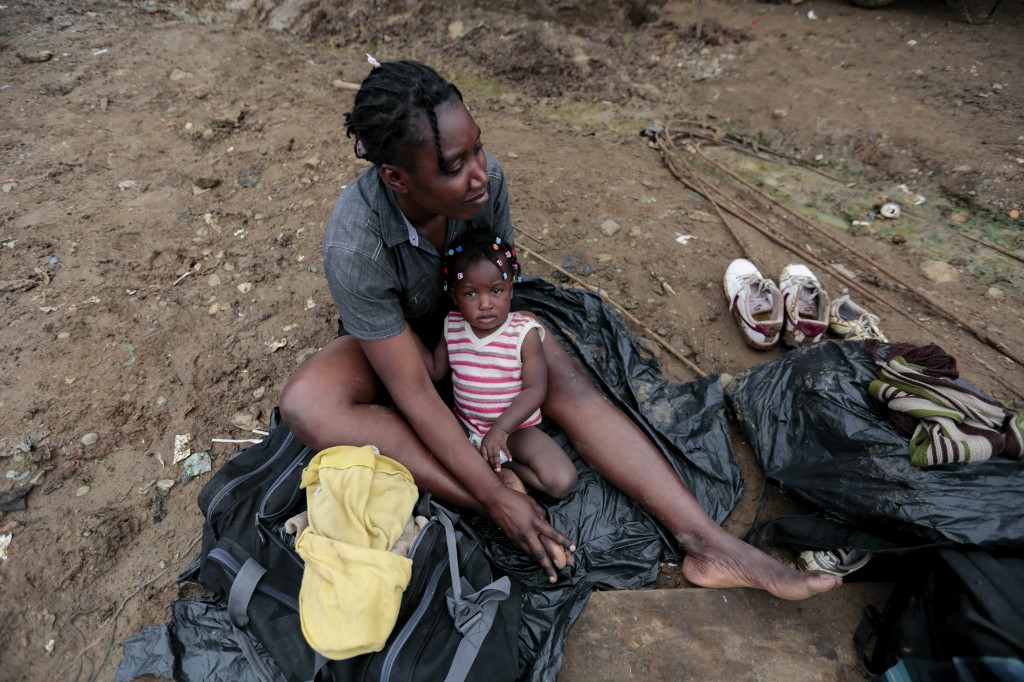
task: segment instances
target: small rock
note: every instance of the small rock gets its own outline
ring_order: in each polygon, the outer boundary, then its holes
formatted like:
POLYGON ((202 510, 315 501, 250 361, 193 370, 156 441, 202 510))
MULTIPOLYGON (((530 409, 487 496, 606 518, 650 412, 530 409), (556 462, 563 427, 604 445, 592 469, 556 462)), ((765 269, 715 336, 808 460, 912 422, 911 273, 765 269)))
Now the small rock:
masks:
POLYGON ((37 51, 39 52, 27 53, 16 52, 16 55, 21 62, 25 63, 39 63, 46 62, 52 59, 54 53, 50 51, 37 51))
POLYGON ((601 223, 600 228, 601 232, 606 236, 611 237, 621 230, 620 226, 614 219, 607 219, 601 223))
POLYGON ((81 497, 87 494, 90 490, 90 486, 84 485, 77 489, 76 493, 76 497, 81 497))
POLYGON ((175 484, 175 480, 171 479, 161 479, 156 482, 156 487, 163 491, 167 491, 171 489, 175 484))
POLYGON ((986 295, 990 298, 994 299, 999 300, 1003 299, 1005 295, 1003 290, 1001 288, 994 286, 988 288, 986 295))
POLYGON ((320 157, 315 155, 304 160, 304 165, 314 169, 319 167, 322 163, 320 157))
POLYGON ((69 338, 70 337, 70 333, 65 331, 57 334, 57 338, 61 340, 64 340, 69 338))
POLYGON ((929 260, 923 262, 920 267, 925 276, 935 283, 945 283, 958 281, 959 277, 959 273, 953 266, 941 261, 929 260))
POLYGON ((720 382, 723 388, 727 388, 732 382, 734 378, 733 376, 727 373, 721 373, 719 376, 720 382))
POLYGON ((208 312, 208 316, 214 316, 220 312, 221 306, 219 302, 215 302, 209 307, 208 312))
POLYGON ((788 111, 784 109, 775 109, 772 113, 772 118, 776 119, 780 119, 784 118, 788 115, 788 111))
POLYGON ((897 245, 901 245, 906 243, 907 239, 905 235, 901 234, 893 234, 890 239, 891 243, 897 245))
POLYGON ((217 178, 202 177, 204 178, 198 178, 194 181, 194 185, 199 188, 205 190, 215 188, 221 184, 221 180, 217 178))
POLYGON ((221 279, 217 273, 212 273, 208 278, 208 285, 211 287, 216 287, 221 285, 221 279))
POLYGON ((518 159, 519 155, 514 152, 508 152, 506 156, 510 159, 518 159))
POLYGON ((240 293, 244 294, 248 293, 252 290, 253 286, 252 282, 243 282, 238 285, 237 289, 240 293))
POLYGON ((970 172, 974 169, 969 165, 965 164, 961 164, 954 167, 953 172, 958 173, 963 173, 970 172))
POLYGON ((464 24, 461 20, 456 20, 451 22, 448 26, 448 33, 450 38, 454 40, 458 38, 463 34, 464 30, 464 24))
POLYGON ((88 447, 93 445, 97 442, 99 438, 98 433, 94 432, 91 432, 84 435, 81 439, 82 444, 88 447))
POLYGON ((961 214, 957 213, 953 213, 950 217, 951 221, 956 223, 961 224, 965 223, 968 219, 966 215, 961 214))
POLYGON ((253 397, 257 399, 261 399, 264 395, 266 390, 265 387, 259 387, 254 389, 252 393, 253 397))
POLYGON ((171 71, 169 75, 169 80, 176 82, 183 80, 193 78, 193 73, 183 70, 179 68, 175 67, 171 71))

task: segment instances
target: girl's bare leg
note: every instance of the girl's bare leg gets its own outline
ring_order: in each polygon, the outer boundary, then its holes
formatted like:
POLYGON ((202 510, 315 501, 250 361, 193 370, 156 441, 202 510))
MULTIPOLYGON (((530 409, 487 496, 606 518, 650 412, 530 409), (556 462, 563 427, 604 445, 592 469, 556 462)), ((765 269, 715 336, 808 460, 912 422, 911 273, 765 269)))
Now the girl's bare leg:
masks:
POLYGON ((662 455, 638 427, 599 392, 590 378, 549 333, 543 343, 549 368, 548 395, 541 411, 561 426, 578 452, 595 470, 644 507, 670 531, 687 553, 683 563, 684 576, 695 585, 714 588, 747 587, 763 589, 783 599, 803 599, 838 586, 842 580, 826 574, 802 572, 787 567, 768 555, 732 536, 711 519, 662 455))
POLYGON ((508 443, 513 459, 502 467, 510 467, 531 488, 542 492, 557 499, 561 499, 571 492, 577 481, 576 469, 562 448, 548 435, 536 427, 529 427, 515 431, 508 439, 508 443))

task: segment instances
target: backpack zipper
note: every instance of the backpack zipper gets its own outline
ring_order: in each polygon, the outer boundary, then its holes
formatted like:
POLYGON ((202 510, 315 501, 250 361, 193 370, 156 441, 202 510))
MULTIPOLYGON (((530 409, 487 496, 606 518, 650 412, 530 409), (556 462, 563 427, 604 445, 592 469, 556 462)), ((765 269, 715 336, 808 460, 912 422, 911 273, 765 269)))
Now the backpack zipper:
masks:
MULTIPOLYGON (((302 467, 306 456, 312 449, 305 447, 300 452, 296 458, 268 489, 260 506, 257 517, 261 520, 269 520, 271 517, 281 513, 281 510, 276 511, 273 515, 266 513, 266 507, 268 502, 280 485, 289 478, 294 469, 302 467)), ((289 509, 293 506, 296 499, 301 488, 296 486, 290 501, 282 508, 285 510, 289 509)))
POLYGON ((412 631, 425 612, 430 600, 427 596, 433 594, 436 590, 442 574, 447 567, 447 562, 437 566, 422 597, 417 608, 403 627, 391 647, 382 667, 380 682, 388 682, 392 669, 403 644, 410 638, 412 631))
POLYGON ((285 440, 274 454, 256 469, 243 476, 236 478, 220 489, 211 501, 207 509, 207 519, 211 518, 214 514, 217 505, 221 499, 236 487, 259 473, 265 468, 269 466, 280 456, 284 453, 294 438, 293 434, 289 432, 286 437, 285 440))

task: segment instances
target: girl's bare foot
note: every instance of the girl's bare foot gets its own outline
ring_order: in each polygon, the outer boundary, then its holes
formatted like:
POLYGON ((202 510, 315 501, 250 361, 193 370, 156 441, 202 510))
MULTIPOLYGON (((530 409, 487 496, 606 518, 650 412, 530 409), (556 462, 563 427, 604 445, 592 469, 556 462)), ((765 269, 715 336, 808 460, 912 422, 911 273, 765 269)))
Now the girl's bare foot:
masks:
POLYGON ((525 485, 519 477, 509 468, 502 468, 497 474, 499 478, 506 487, 517 492, 525 494, 527 493, 525 485))
POLYGON ((842 584, 841 579, 824 573, 800 571, 787 567, 772 557, 728 534, 723 538, 716 538, 717 547, 708 543, 692 542, 688 545, 684 543, 686 554, 683 563, 683 572, 688 581, 703 587, 720 588, 746 587, 765 590, 779 598, 790 600, 800 600, 835 588, 842 584))

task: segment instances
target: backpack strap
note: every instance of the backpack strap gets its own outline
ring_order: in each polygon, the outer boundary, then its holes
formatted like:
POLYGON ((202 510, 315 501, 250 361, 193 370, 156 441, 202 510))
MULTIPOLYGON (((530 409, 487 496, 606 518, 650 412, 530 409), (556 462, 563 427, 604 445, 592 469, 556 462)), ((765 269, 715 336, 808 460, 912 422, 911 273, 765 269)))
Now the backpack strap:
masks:
POLYGON ((510 596, 511 580, 505 576, 474 593, 469 593, 474 587, 459 574, 456 533, 451 518, 442 509, 437 509, 437 516, 445 530, 451 579, 451 586, 446 595, 449 610, 458 631, 462 637, 444 682, 462 682, 466 679, 484 641, 494 622, 499 604, 510 596))
POLYGON ((246 632, 241 629, 249 623, 247 609, 258 584, 267 570, 251 556, 239 571, 232 584, 228 599, 228 613, 239 647, 261 682, 275 682, 280 679, 260 657, 246 632))

